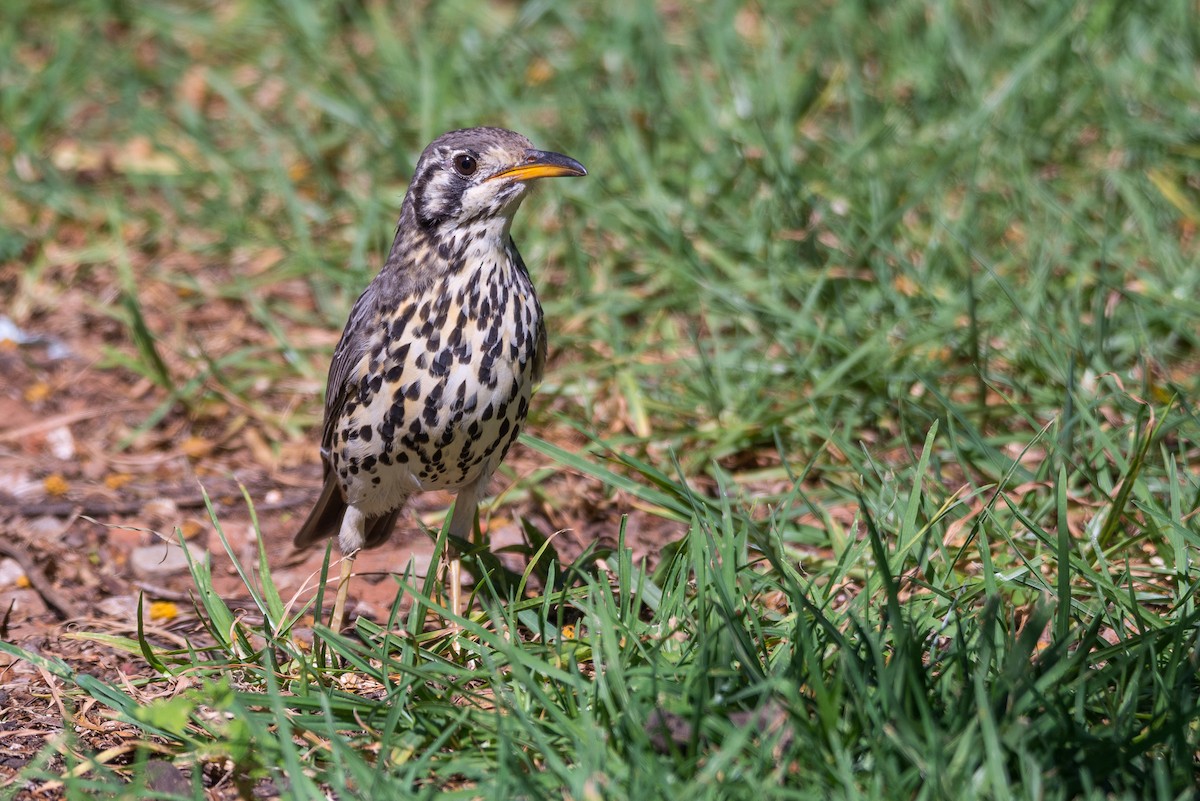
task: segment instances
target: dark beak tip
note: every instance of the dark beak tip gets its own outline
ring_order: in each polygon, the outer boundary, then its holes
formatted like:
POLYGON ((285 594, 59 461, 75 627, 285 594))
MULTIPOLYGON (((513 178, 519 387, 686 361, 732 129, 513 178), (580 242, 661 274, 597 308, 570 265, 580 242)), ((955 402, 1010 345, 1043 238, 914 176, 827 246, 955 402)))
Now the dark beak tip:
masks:
POLYGON ((571 170, 578 177, 586 176, 588 172, 582 164, 573 158, 557 152, 535 150, 527 153, 526 162, 530 164, 543 164, 556 166, 571 170))

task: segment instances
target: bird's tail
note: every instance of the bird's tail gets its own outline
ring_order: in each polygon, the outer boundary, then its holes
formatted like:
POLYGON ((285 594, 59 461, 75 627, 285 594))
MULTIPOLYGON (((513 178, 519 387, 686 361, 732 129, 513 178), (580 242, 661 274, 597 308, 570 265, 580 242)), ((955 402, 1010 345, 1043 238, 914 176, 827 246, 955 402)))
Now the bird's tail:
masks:
MULTIPOLYGON (((299 549, 308 547, 324 539, 338 535, 347 505, 342 496, 336 475, 331 472, 326 478, 321 494, 309 515, 294 538, 294 546, 299 549)), ((389 538, 402 509, 398 508, 381 517, 367 517, 364 547, 371 548, 380 545, 389 538)))
POLYGON ((326 477, 320 496, 304 523, 294 538, 294 547, 305 548, 319 541, 337 535, 347 506, 341 494, 336 475, 331 472, 326 477))

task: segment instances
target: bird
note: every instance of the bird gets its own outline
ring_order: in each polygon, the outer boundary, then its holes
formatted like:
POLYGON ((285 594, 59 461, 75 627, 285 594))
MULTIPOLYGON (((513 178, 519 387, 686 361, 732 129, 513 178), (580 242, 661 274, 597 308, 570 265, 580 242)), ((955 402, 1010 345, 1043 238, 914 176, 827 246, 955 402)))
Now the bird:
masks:
POLYGON ((450 611, 461 616, 461 555, 453 543, 472 540, 479 502, 527 417, 534 385, 540 382, 548 350, 543 314, 530 274, 509 233, 513 219, 535 180, 588 175, 582 163, 559 153, 535 149, 527 137, 504 128, 478 127, 451 131, 434 139, 422 152, 403 200, 392 246, 382 267, 354 304, 329 366, 320 452, 324 476, 320 496, 293 540, 300 549, 336 535, 343 560, 330 628, 341 630, 354 556, 387 541, 408 499, 422 491, 443 490, 455 493, 445 552, 450 611))

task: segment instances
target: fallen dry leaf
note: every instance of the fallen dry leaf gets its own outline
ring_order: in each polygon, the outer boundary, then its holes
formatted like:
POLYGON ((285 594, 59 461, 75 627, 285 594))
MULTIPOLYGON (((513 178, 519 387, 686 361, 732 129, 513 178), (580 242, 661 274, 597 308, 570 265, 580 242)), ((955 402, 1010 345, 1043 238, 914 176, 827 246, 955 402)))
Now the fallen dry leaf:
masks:
POLYGON ((50 495, 56 497, 62 497, 66 495, 70 488, 69 483, 60 474, 56 473, 46 477, 43 482, 44 489, 50 495))

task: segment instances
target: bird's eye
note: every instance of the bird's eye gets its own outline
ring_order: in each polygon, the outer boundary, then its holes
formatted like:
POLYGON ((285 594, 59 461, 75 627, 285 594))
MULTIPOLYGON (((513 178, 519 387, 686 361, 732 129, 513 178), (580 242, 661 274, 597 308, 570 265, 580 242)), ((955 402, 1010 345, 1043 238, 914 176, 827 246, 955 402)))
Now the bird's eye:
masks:
POLYGON ((465 177, 475 173, 478 166, 476 160, 472 156, 465 154, 460 154, 454 157, 453 163, 454 169, 461 175, 465 177))

